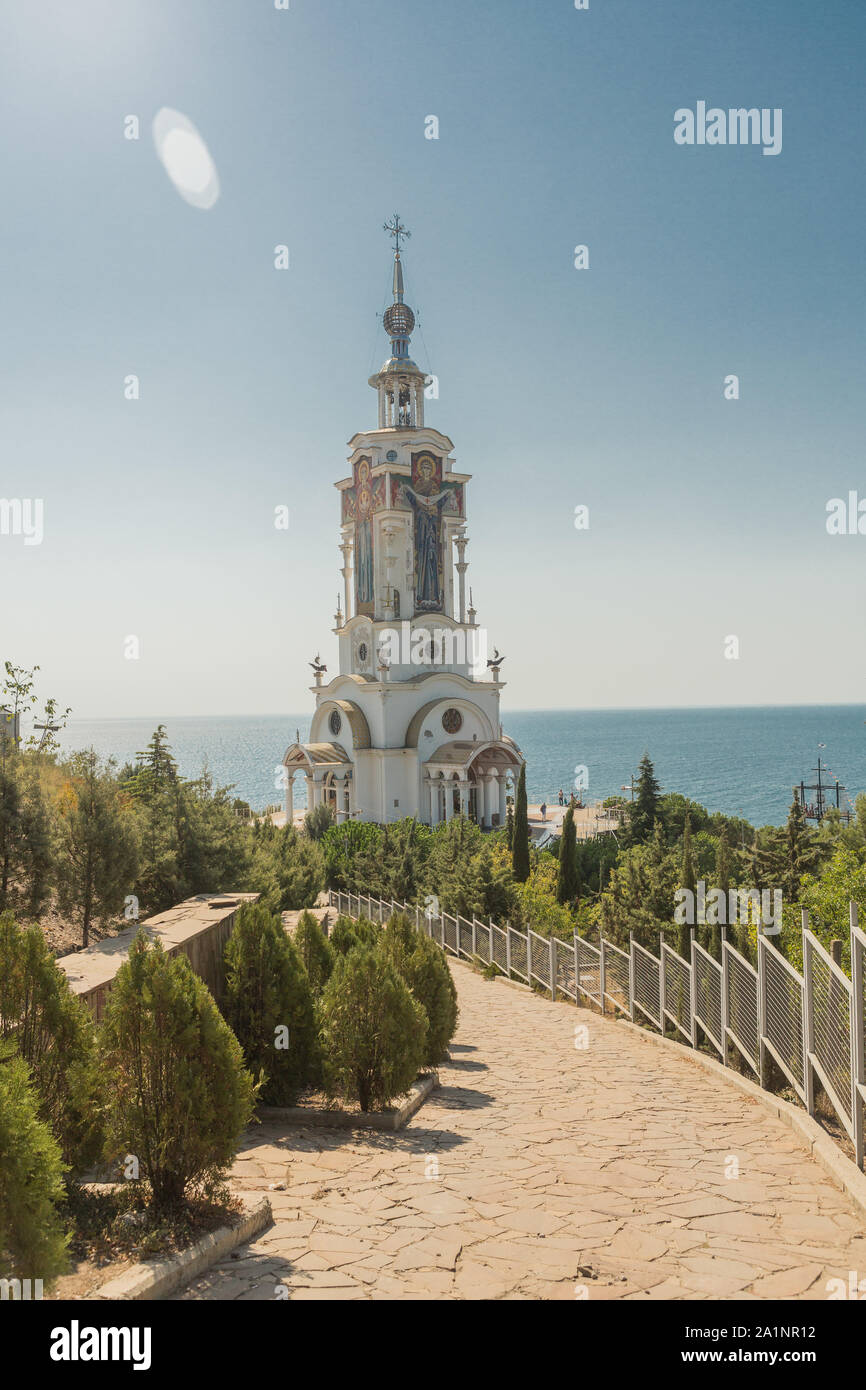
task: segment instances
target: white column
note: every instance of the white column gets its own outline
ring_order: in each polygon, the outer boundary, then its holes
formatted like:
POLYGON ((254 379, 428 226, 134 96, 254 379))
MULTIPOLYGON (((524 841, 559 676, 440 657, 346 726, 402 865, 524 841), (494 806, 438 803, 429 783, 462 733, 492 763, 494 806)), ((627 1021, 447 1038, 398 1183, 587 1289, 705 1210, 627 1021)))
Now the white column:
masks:
POLYGON ((476 777, 476 821, 479 826, 483 827, 485 820, 486 809, 485 790, 485 779, 483 775, 479 773, 476 777))
POLYGON ((307 811, 310 812, 314 809, 314 782, 312 773, 308 772, 305 775, 307 799, 307 811))
POLYGON ((463 816, 468 817, 469 805, 469 784, 468 780, 462 780, 459 782, 460 800, 460 811, 463 816))
POLYGON ((336 786, 337 795, 336 804, 336 822, 339 823, 341 816, 346 819, 346 796, 347 778, 345 774, 337 779, 336 786))
POLYGON ((445 800, 445 816, 446 822, 450 822, 453 817, 453 796, 454 780, 449 777, 444 780, 445 800))
POLYGON ((505 827, 507 816, 507 772, 503 769, 499 774, 499 815, 500 827, 505 827))
POLYGON ((495 808, 496 798, 496 782, 495 773, 487 772, 483 778, 485 786, 484 793, 484 804, 485 808, 484 821, 484 828, 492 828, 492 820, 495 808))
POLYGON ((285 807, 286 823, 291 826, 293 819, 293 787, 295 772, 289 772, 287 778, 285 792, 285 807))
POLYGON ((439 822, 439 806, 438 781, 432 777, 428 777, 426 784, 429 792, 430 814, 430 821, 431 827, 435 827, 439 822))
POLYGON ((468 537, 463 533, 455 537, 459 557, 456 567, 459 579, 459 621, 464 625, 466 621, 465 586, 465 576, 467 565, 465 558, 465 549, 468 537))
POLYGON ((352 541, 347 537, 339 547, 343 555, 344 563, 341 572, 344 582, 345 621, 347 622, 352 615, 351 602, 351 580, 352 570, 351 566, 352 554, 352 541))

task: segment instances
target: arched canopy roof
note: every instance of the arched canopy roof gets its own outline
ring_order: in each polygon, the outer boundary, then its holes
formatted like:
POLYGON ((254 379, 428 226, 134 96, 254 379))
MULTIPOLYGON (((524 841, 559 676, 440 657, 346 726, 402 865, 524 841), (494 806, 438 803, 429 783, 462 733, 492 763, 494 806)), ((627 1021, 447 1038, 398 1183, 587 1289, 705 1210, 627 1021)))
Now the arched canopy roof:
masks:
POLYGON ((442 745, 423 764, 431 773, 443 769, 452 770, 456 768, 466 771, 485 772, 497 770, 504 771, 518 771, 523 764, 523 758, 509 738, 482 743, 456 740, 442 745))

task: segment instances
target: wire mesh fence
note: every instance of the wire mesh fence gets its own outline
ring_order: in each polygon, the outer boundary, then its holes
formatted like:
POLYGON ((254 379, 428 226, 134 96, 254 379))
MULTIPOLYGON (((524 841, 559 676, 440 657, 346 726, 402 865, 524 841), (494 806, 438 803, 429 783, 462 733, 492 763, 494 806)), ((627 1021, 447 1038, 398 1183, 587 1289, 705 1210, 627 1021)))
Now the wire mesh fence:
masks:
POLYGON ((706 1036, 720 1054, 724 1056, 722 1009, 722 966, 698 942, 692 942, 692 969, 694 985, 694 1011, 695 1019, 706 1036))
POLYGON ((803 979, 766 939, 761 938, 759 945, 763 960, 762 985, 762 1002, 764 1041, 776 1061, 801 1098, 805 1100, 803 1032, 803 979))
POLYGON ((693 938, 688 961, 660 938, 659 955, 632 939, 628 953, 602 936, 598 946, 576 935, 571 942, 445 913, 362 895, 331 891, 328 902, 342 913, 384 923, 395 910, 404 912, 448 953, 492 965, 503 974, 582 1004, 588 999, 602 1010, 613 1009, 665 1032, 670 1024, 694 1048, 703 1040, 728 1064, 732 1046, 764 1085, 768 1084, 768 1061, 774 1062, 795 1093, 814 1115, 816 1084, 823 1090, 853 1142, 857 1164, 863 1168, 866 1119, 866 936, 859 928, 855 904, 850 912, 851 979, 810 930, 803 913, 803 974, 798 972, 766 934, 757 938, 757 967, 722 936, 720 961, 693 938))

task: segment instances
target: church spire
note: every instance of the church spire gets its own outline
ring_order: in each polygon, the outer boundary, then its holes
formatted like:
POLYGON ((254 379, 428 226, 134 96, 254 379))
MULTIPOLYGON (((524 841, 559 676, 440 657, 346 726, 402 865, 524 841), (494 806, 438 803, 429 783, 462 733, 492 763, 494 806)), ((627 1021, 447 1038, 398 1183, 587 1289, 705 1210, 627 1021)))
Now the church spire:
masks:
POLYGON ((379 428, 419 428, 423 426, 423 405, 426 376, 410 357, 409 350, 410 337, 415 325, 415 316, 411 307, 405 303, 401 244, 411 236, 396 212, 383 228, 394 241, 393 301, 383 315, 383 325, 391 340, 391 355, 377 374, 369 379, 369 384, 377 390, 379 401, 379 428))
POLYGON ((406 240, 412 235, 400 222, 399 214, 395 213, 392 219, 385 223, 383 228, 395 242, 393 280, 393 293, 394 301, 384 314, 383 324, 391 339, 392 358, 400 362, 409 362, 409 340, 415 324, 415 317, 411 308, 404 303, 404 289, 402 265, 400 250, 401 239, 406 240))

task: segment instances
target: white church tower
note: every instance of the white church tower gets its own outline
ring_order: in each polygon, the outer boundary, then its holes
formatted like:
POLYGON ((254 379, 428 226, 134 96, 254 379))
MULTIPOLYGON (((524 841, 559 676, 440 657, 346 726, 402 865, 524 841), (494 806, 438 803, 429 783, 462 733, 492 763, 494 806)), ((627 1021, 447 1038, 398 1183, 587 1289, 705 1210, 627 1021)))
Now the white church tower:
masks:
POLYGON ((416 316, 405 301, 400 243, 409 236, 396 215, 384 228, 394 238, 393 302, 382 319, 391 341, 390 357, 368 383, 378 394, 378 428, 355 435, 349 442, 349 475, 335 484, 340 493, 343 596, 337 606, 334 631, 339 643, 339 672, 328 682, 326 666, 314 659, 316 707, 308 744, 292 744, 285 753, 287 818, 291 820, 294 776, 305 776, 308 810, 327 803, 339 824, 350 818, 384 823, 412 816, 431 826, 463 813, 487 829, 505 824, 506 801, 524 759, 514 742, 502 733, 500 721, 500 657, 496 650, 488 657, 484 632, 466 595, 466 496, 470 475, 456 471, 452 440, 424 421, 426 377, 408 354, 416 316))

